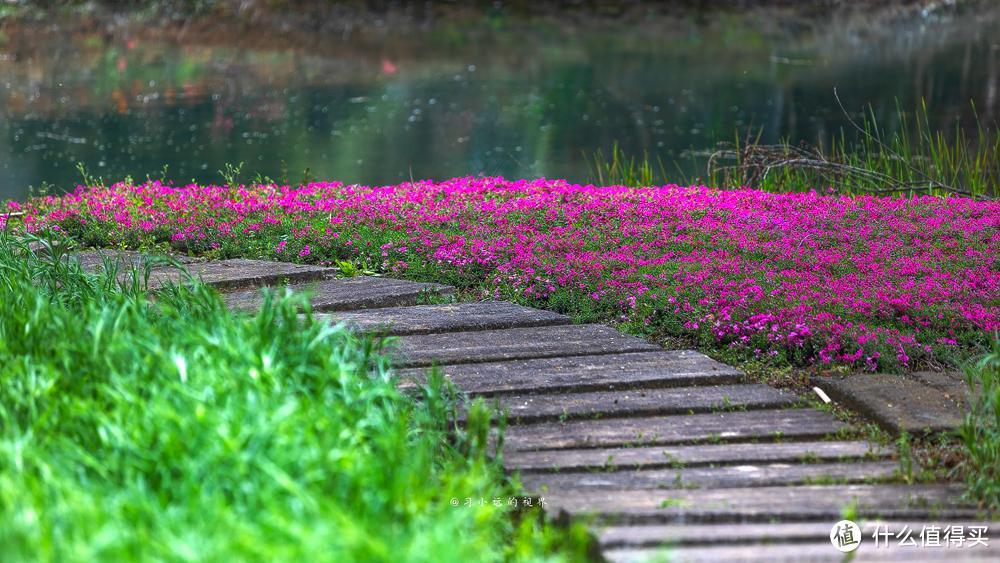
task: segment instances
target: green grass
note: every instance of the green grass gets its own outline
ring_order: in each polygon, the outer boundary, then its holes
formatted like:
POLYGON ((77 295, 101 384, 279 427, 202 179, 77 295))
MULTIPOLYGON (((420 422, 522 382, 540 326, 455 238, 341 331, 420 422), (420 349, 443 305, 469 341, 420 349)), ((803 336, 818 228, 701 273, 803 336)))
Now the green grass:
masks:
POLYGON ((641 159, 627 155, 616 143, 612 145, 609 155, 605 156, 601 149, 597 149, 593 155, 584 155, 590 170, 591 181, 598 185, 622 185, 639 187, 667 183, 667 175, 662 160, 656 159, 655 167, 650 160, 648 153, 644 153, 641 159))
POLYGON ((1000 340, 994 339, 994 350, 973 366, 966 369, 967 380, 972 396, 971 409, 960 429, 960 434, 966 453, 966 464, 965 471, 969 496, 986 507, 995 510, 1000 510, 1000 340))
MULTIPOLYGON (((844 194, 956 195, 979 198, 996 197, 1000 191, 1000 126, 980 119, 971 131, 957 123, 951 128, 942 129, 932 126, 926 104, 911 111, 898 107, 889 122, 879 120, 871 107, 858 119, 851 118, 845 110, 851 126, 829 139, 821 139, 813 146, 783 143, 768 145, 760 143, 760 134, 736 135, 734 141, 711 154, 704 177, 690 177, 678 168, 677 181, 727 188, 745 187, 776 192, 832 191, 844 194)), ((669 179, 661 160, 627 155, 615 145, 607 157, 599 150, 589 159, 590 177, 593 182, 640 186, 666 183, 669 179)))
POLYGON ((473 405, 465 431, 447 423, 460 399, 436 376, 412 399, 400 393, 375 342, 314 320, 302 297, 274 296, 255 315, 230 315, 214 291, 199 284, 165 288, 152 299, 144 289, 142 271, 123 284, 113 274, 87 275, 73 261, 37 257, 8 235, 0 234, 0 544, 4 561, 187 560, 212 561, 252 560, 404 561, 581 559, 587 546, 583 528, 553 528, 538 511, 515 512, 509 508, 452 506, 452 499, 505 499, 519 492, 488 454, 489 413, 481 403, 473 405))

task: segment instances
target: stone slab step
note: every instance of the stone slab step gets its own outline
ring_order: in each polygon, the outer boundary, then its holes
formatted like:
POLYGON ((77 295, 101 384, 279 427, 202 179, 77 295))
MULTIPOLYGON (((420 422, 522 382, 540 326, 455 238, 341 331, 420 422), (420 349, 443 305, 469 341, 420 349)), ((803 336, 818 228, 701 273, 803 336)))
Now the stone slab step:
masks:
POLYGON ((833 523, 840 520, 845 507, 856 503, 859 518, 912 519, 976 519, 981 516, 977 507, 959 500, 965 489, 960 485, 936 485, 855 484, 851 485, 798 485, 794 486, 677 490, 568 490, 552 491, 544 495, 544 504, 551 513, 565 512, 571 515, 593 514, 604 523, 649 523, 768 522, 776 520, 796 521, 817 520, 833 523))
POLYGON ((527 472, 623 468, 648 469, 726 464, 838 461, 854 459, 882 459, 892 454, 892 450, 862 441, 815 441, 809 442, 757 443, 739 443, 719 445, 656 446, 650 447, 574 449, 506 452, 503 459, 506 469, 527 472))
MULTIPOLYGON (((749 562, 821 562, 842 563, 847 555, 836 550, 828 540, 804 543, 786 543, 770 545, 732 545, 685 547, 672 547, 664 549, 610 549, 601 553, 609 563, 643 563, 667 561, 673 563, 734 561, 749 562)), ((992 547, 965 549, 941 547, 882 546, 867 545, 863 543, 853 554, 852 561, 906 561, 911 563, 929 561, 983 561, 996 560, 996 552, 992 547)))
MULTIPOLYGON (((443 374, 466 393, 487 395, 526 392, 579 391, 722 384, 738 382, 742 375, 737 369, 714 360, 698 352, 686 350, 676 351, 659 351, 533 359, 440 366, 443 374)), ((401 388, 412 387, 425 380, 425 368, 399 370, 401 388)))
MULTIPOLYGON (((783 543, 804 542, 825 542, 829 546, 829 538, 833 522, 825 521, 810 522, 788 522, 721 524, 680 524, 614 525, 597 529, 597 540, 602 548, 616 548, 653 547, 668 544, 678 546, 783 543)), ((908 529, 916 540, 920 542, 920 532, 930 526, 936 526, 941 534, 950 526, 962 527, 965 531, 971 526, 986 527, 986 536, 1000 529, 997 522, 969 520, 955 521, 902 521, 869 520, 857 522, 864 538, 863 543, 872 541, 872 533, 888 531, 892 534, 904 534, 908 529)))
POLYGON ((955 430, 962 422, 967 409, 960 397, 951 398, 939 388, 928 385, 917 379, 895 374, 857 374, 845 377, 813 377, 813 383, 825 391, 831 398, 872 419, 881 426, 898 435, 903 432, 918 435, 930 432, 941 432, 955 430))
POLYGON ((828 413, 813 409, 786 409, 757 411, 692 414, 622 419, 584 420, 511 426, 506 430, 504 448, 509 451, 566 448, 597 448, 619 446, 641 446, 690 443, 705 441, 735 441, 818 438, 838 431, 845 425, 828 413))
POLYGON ((128 250, 102 249, 93 249, 77 252, 73 252, 68 255, 69 258, 79 263, 82 268, 89 272, 96 272, 103 269, 108 259, 121 271, 135 267, 142 267, 144 263, 151 259, 157 261, 169 258, 180 264, 189 264, 204 261, 201 259, 182 255, 150 253, 128 250))
POLYGON ((899 463, 891 461, 878 462, 817 463, 807 464, 772 463, 768 464, 745 464, 714 467, 601 471, 571 471, 552 473, 535 473, 523 475, 521 479, 526 491, 541 494, 550 491, 588 490, 718 488, 807 484, 820 482, 851 483, 870 483, 889 480, 898 474, 899 463))
MULTIPOLYGON (((319 280, 335 272, 335 270, 316 266, 257 260, 232 259, 226 260, 190 263, 186 265, 187 273, 216 288, 221 291, 226 291, 286 283, 302 282, 319 280)), ((152 271, 149 282, 151 288, 160 287, 168 283, 181 284, 188 278, 184 271, 174 268, 157 268, 152 271)))
MULTIPOLYGON (((412 305, 416 305, 428 295, 452 295, 455 289, 445 285, 367 276, 349 278, 328 279, 313 283, 294 285, 287 287, 294 292, 310 292, 313 311, 317 312, 334 311, 343 311, 412 305)), ((232 293, 225 296, 226 302, 230 309, 249 311, 258 309, 264 300, 259 289, 232 293)))
POLYGON ((589 355, 658 350, 656 346, 637 338, 624 335, 606 325, 569 325, 418 335, 398 337, 393 348, 394 364, 398 367, 417 367, 435 364, 457 364, 533 358, 589 355))
POLYGON ((486 330, 544 326, 570 323, 570 318, 556 313, 525 307, 507 302, 487 301, 380 308, 365 310, 322 314, 317 316, 333 323, 344 323, 360 332, 396 335, 407 335, 486 330))
MULTIPOLYGON (((316 266, 257 260, 237 259, 205 261, 201 259, 175 255, 169 255, 173 260, 181 264, 182 268, 154 263, 149 276, 149 289, 157 289, 169 283, 183 283, 190 275, 222 291, 228 291, 281 283, 319 280, 331 274, 335 270, 316 266)), ((157 255, 131 251, 98 249, 70 254, 86 271, 96 272, 102 270, 108 260, 115 264, 123 281, 128 277, 133 266, 139 267, 157 255)))
POLYGON ((794 394, 756 383, 718 386, 583 392, 576 393, 511 395, 498 397, 490 401, 496 408, 507 411, 511 423, 521 423, 568 419, 663 415, 705 412, 715 410, 780 408, 793 406, 799 401, 794 394))

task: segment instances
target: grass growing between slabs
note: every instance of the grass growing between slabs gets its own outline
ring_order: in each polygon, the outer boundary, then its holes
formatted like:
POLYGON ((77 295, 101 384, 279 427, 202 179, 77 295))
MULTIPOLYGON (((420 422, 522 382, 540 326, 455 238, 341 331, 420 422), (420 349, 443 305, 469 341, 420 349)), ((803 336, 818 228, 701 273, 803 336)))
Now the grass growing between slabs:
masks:
POLYGON ((586 547, 581 528, 555 529, 532 510, 515 514, 505 501, 517 492, 487 455, 486 437, 490 422, 485 407, 472 406, 466 430, 457 430, 446 423, 458 400, 436 377, 415 400, 399 393, 373 341, 300 315, 302 298, 279 296, 267 301, 257 315, 230 315, 212 290, 201 285, 166 288, 152 301, 143 289, 141 271, 131 283, 120 283, 113 274, 90 276, 70 261, 37 257, 9 236, 0 234, 0 538, 5 560, 364 560, 577 559, 586 547), (454 507, 451 499, 487 499, 486 506, 454 507), (491 505, 494 498, 505 499, 501 509, 491 505))

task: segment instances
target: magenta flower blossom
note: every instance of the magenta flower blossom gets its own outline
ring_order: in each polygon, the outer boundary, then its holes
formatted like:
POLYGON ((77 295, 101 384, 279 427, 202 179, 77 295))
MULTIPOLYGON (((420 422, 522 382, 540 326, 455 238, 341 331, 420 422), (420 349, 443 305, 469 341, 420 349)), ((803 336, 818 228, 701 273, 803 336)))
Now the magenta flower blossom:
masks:
POLYGON ((720 191, 701 186, 636 188, 571 184, 560 180, 509 181, 499 178, 459 178, 373 187, 327 182, 299 186, 173 186, 157 183, 79 189, 67 196, 39 198, 26 204, 24 221, 30 231, 58 225, 70 233, 109 243, 165 242, 182 251, 203 252, 221 243, 231 252, 260 256, 262 248, 273 248, 272 258, 284 258, 285 239, 302 246, 298 258, 316 261, 356 257, 396 275, 442 276, 492 289, 492 294, 567 310, 585 317, 621 320, 634 331, 686 335, 763 358, 779 356, 798 363, 839 363, 870 370, 908 365, 952 355, 949 349, 980 345, 988 332, 1000 329, 1000 203, 959 198, 845 197, 812 193, 778 194, 747 190, 720 191), (259 240, 280 240, 276 246, 261 246, 259 240))

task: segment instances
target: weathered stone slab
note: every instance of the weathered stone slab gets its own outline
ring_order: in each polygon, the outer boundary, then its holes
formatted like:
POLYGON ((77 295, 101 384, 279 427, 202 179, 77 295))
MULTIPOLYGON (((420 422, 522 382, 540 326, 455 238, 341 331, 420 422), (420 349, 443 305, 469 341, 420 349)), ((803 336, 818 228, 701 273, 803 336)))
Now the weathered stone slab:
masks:
MULTIPOLYGON (((536 392, 601 390, 736 383, 743 374, 735 368, 715 361, 700 353, 692 351, 658 351, 649 352, 534 359, 440 366, 443 374, 464 391, 471 394, 493 394, 532 391, 536 392)), ((401 388, 411 387, 425 380, 425 368, 399 370, 401 388)))
POLYGON ((527 491, 540 494, 555 491, 608 489, 612 490, 708 488, 768 486, 779 485, 797 485, 821 482, 850 483, 868 483, 887 480, 898 474, 899 464, 893 461, 879 462, 864 462, 793 464, 784 463, 731 465, 719 467, 708 467, 604 471, 569 471, 553 473, 531 473, 522 476, 522 483, 527 491))
MULTIPOLYGON (((231 259, 218 261, 198 262, 187 265, 187 272, 192 276, 222 291, 292 282, 302 282, 322 279, 331 273, 332 269, 315 266, 288 263, 241 259, 231 259)), ((171 283, 177 284, 185 282, 188 278, 184 271, 174 268, 158 269, 152 272, 149 281, 151 289, 171 283)))
POLYGON ((935 372, 923 371, 909 374, 909 377, 925 385, 941 391, 944 397, 956 403, 960 406, 963 413, 967 411, 969 407, 971 395, 969 387, 963 374, 956 372, 935 372))
POLYGON ((395 366, 400 367, 417 367, 435 364, 456 364, 532 358, 588 355, 657 350, 656 346, 637 338, 625 335, 605 325, 564 325, 554 326, 406 336, 399 338, 395 343, 395 366))
MULTIPOLYGON (((810 522, 782 522, 726 524, 660 524, 609 526, 598 529, 597 540, 603 548, 641 547, 652 547, 666 544, 685 546, 783 542, 825 542, 829 546, 829 535, 833 523, 826 521, 810 522)), ((862 545, 871 540, 873 532, 887 530, 893 534, 910 530, 919 542, 918 534, 922 527, 932 524, 939 527, 942 532, 949 526, 960 526, 966 529, 970 526, 987 526, 987 537, 999 527, 997 522, 971 520, 955 521, 890 521, 878 519, 857 522, 865 539, 862 545)))
POLYGON ((831 524, 823 522, 803 522, 781 523, 776 522, 763 524, 748 523, 730 524, 685 524, 612 525, 599 529, 597 539, 601 547, 606 549, 648 547, 668 545, 685 545, 781 542, 782 541, 820 541, 828 538, 831 524))
POLYGON ((604 448, 525 451, 512 451, 505 453, 503 460, 506 469, 528 472, 563 470, 612 469, 617 468, 650 469, 673 467, 688 467, 705 465, 780 462, 792 463, 797 462, 842 461, 853 459, 881 459, 893 454, 891 449, 861 441, 813 441, 808 442, 756 443, 737 443, 721 445, 690 445, 623 448, 604 448))
MULTIPOLYGON (((415 282, 378 277, 363 276, 359 277, 323 280, 319 282, 287 286, 292 292, 310 292, 312 309, 317 312, 328 311, 346 311, 360 309, 414 305, 428 295, 450 295, 455 290, 451 287, 439 284, 415 282)), ((262 293, 257 289, 232 293, 225 296, 226 303, 232 310, 252 311, 258 309, 263 301, 262 293)))
MULTIPOLYGON (((643 548, 610 549, 602 553, 609 563, 657 562, 666 561, 681 563, 732 561, 750 561, 799 563, 804 561, 842 563, 846 555, 834 549, 827 534, 826 540, 805 543, 755 544, 684 547, 670 547, 665 549, 643 548)), ((927 547, 899 546, 895 544, 895 538, 890 538, 888 547, 882 542, 877 548, 869 535, 852 554, 854 561, 953 561, 984 561, 995 560, 996 554, 993 547, 958 548, 945 546, 927 547)))
POLYGON ((891 374, 856 374, 845 378, 833 377, 815 377, 813 383, 822 389, 834 400, 872 419, 885 428, 897 434, 905 432, 912 434, 953 430, 961 424, 965 412, 960 403, 951 399, 940 390, 904 376, 891 374))
POLYGON ((960 499, 964 489, 961 485, 883 485, 807 485, 687 490, 571 490, 553 491, 544 495, 546 508, 553 513, 563 511, 572 515, 593 514, 608 522, 658 522, 662 523, 699 522, 769 522, 773 520, 824 520, 832 523, 840 520, 845 507, 855 502, 860 518, 910 519, 975 519, 980 517, 978 508, 960 499))
POLYGON ((743 384, 716 386, 583 392, 577 393, 506 395, 490 400, 498 409, 507 411, 511 422, 518 423, 573 419, 694 413, 723 409, 756 409, 789 407, 795 405, 797 398, 791 393, 760 384, 743 384))
POLYGON ((488 301, 381 308, 366 310, 324 314, 318 317, 334 323, 342 322, 360 332, 396 335, 406 335, 501 329, 569 324, 571 319, 563 315, 547 311, 525 307, 508 302, 488 301))
POLYGON ((67 257, 79 263, 84 270, 90 272, 97 272, 104 269, 106 261, 110 261, 121 272, 125 272, 133 267, 142 268, 146 262, 153 262, 156 268, 163 268, 162 260, 170 259, 179 264, 190 264, 202 261, 201 259, 177 254, 154 254, 128 250, 102 249, 93 249, 70 253, 67 257))
POLYGON ((818 438, 835 432, 845 425, 828 413, 812 409, 787 409, 779 410, 693 414, 624 419, 585 420, 518 425, 507 428, 505 435, 505 449, 512 451, 517 450, 680 444, 704 441, 746 441, 754 439, 771 440, 778 438, 818 438))

